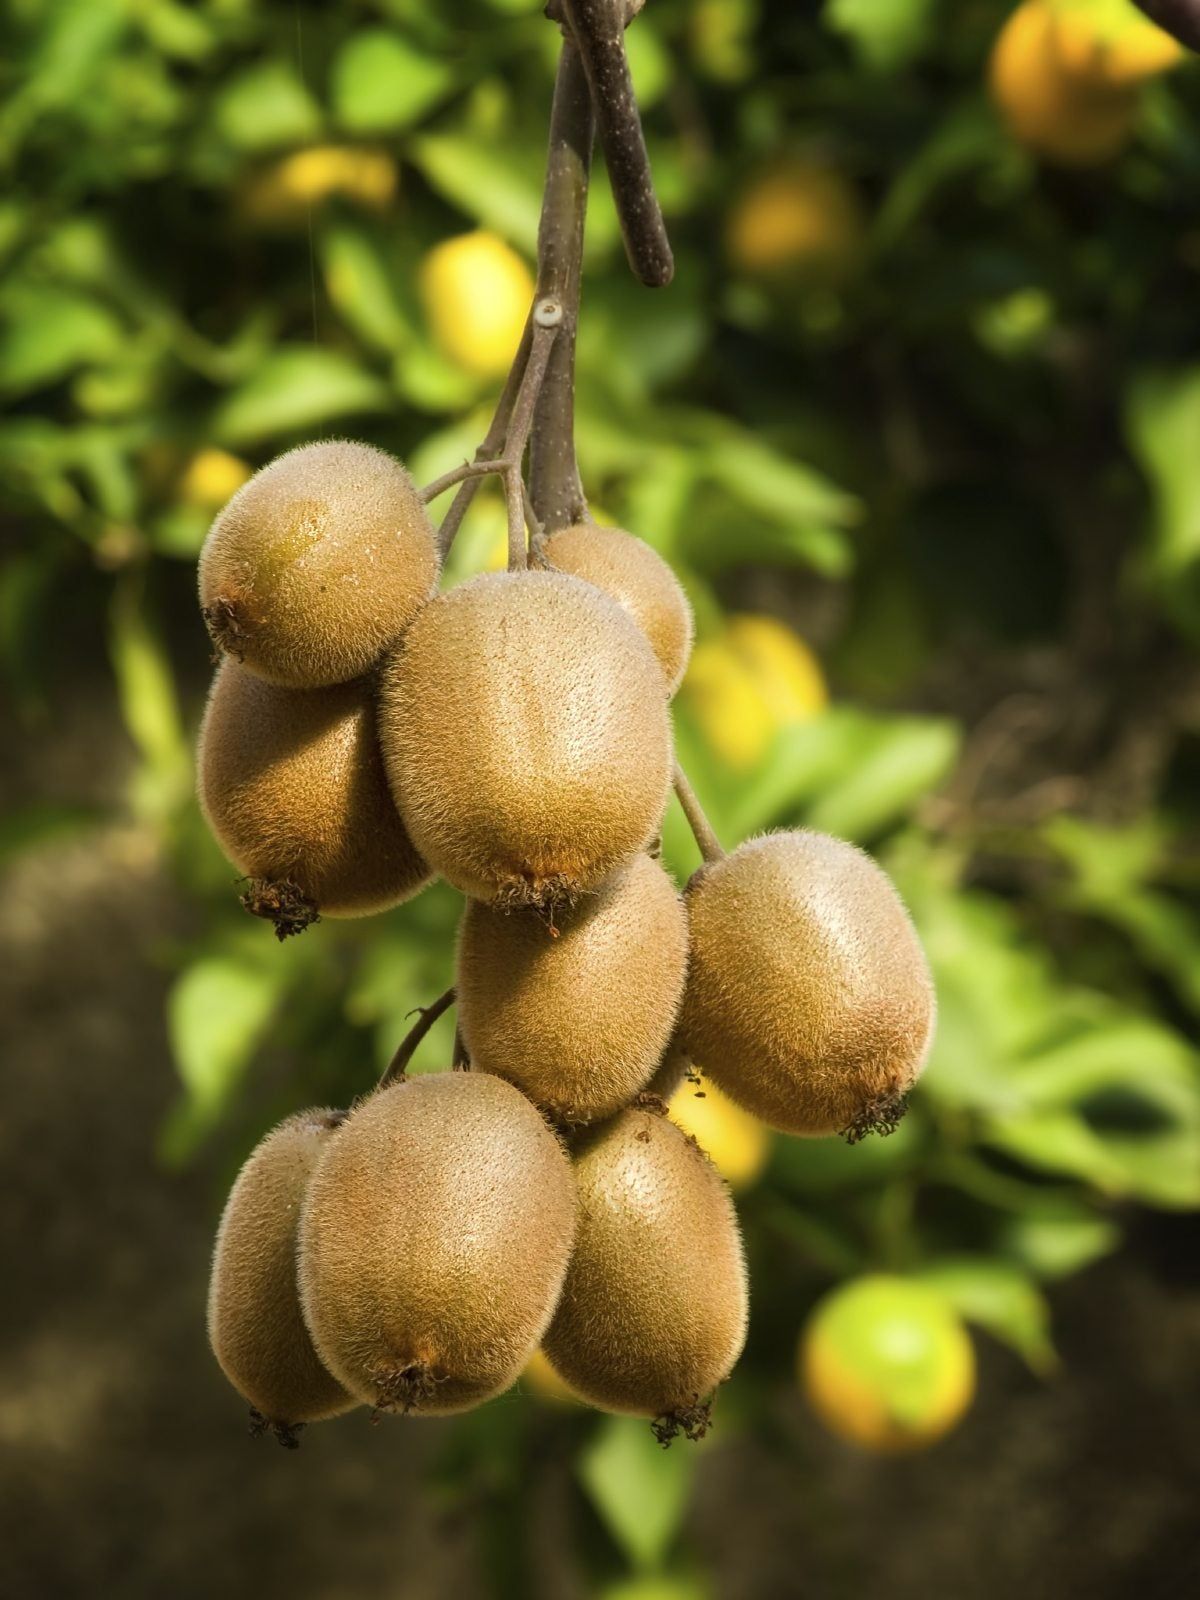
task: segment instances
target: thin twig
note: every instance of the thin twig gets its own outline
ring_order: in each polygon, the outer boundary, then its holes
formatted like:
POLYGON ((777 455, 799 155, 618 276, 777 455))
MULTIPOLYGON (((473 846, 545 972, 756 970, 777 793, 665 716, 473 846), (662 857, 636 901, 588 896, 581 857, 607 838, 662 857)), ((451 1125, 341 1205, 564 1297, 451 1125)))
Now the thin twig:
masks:
POLYGON ((454 1002, 456 997, 456 990, 452 987, 427 1007, 418 1008, 420 1014, 418 1020, 399 1045, 391 1061, 380 1078, 378 1087, 383 1088, 399 1079, 403 1076, 417 1049, 432 1027, 454 1002))
POLYGON ((695 793, 680 764, 676 761, 674 769, 674 789, 704 861, 710 863, 723 859, 725 852, 695 793))
MULTIPOLYGON (((521 341, 486 435, 476 451, 476 461, 492 459, 503 446, 514 402, 520 387, 532 340, 531 316, 526 322, 521 341)), ((479 488, 481 478, 464 480, 438 531, 439 552, 443 560, 448 553, 479 488)))
POLYGON ((647 287, 665 287, 675 273, 672 252, 655 190, 625 49, 624 34, 627 12, 624 0, 558 0, 580 51, 589 86, 628 261, 633 274, 647 287))
POLYGON ((419 491, 419 498, 423 504, 427 504, 455 485, 491 474, 503 475, 507 470, 508 464, 507 459, 483 460, 477 459, 470 462, 465 462, 434 480, 419 491))
POLYGON ((561 327, 551 354, 534 417, 530 441, 530 496, 537 517, 549 532, 580 520, 587 511, 576 458, 574 436, 574 368, 584 230, 595 123, 591 95, 577 48, 571 38, 564 37, 554 93, 544 195, 538 239, 538 297, 556 299, 564 309, 561 327))

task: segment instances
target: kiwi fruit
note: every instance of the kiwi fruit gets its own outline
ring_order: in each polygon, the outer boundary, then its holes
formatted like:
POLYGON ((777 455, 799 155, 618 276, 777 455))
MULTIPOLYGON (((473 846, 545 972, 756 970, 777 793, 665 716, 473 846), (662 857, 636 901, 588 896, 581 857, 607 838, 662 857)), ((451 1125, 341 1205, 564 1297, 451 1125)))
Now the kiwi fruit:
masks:
POLYGON ((680 1431, 695 1439, 707 1429, 712 1391, 729 1375, 743 1347, 747 1323, 747 1287, 744 1257, 736 1215, 725 1185, 698 1145, 655 1108, 636 1105, 578 1138, 574 1161, 579 1198, 579 1230, 559 1305, 542 1344, 550 1362, 572 1389, 601 1409, 650 1417, 663 1444, 680 1431))
POLYGON ((372 697, 362 682, 309 690, 281 689, 226 658, 218 668, 202 723, 198 756, 198 791, 204 814, 225 855, 251 880, 242 900, 248 909, 273 921, 280 939, 300 930, 319 915, 352 916, 383 910, 413 896, 430 880, 430 871, 417 853, 391 799, 379 750, 372 697))
POLYGON ((669 691, 674 694, 683 677, 692 647, 694 627, 691 608, 680 584, 668 563, 645 541, 620 529, 585 522, 566 527, 540 539, 535 554, 555 569, 576 575, 596 586, 622 604, 649 641, 667 679, 669 691))
POLYGON ((218 652, 232 656, 269 681, 290 687, 313 688, 349 681, 368 671, 432 595, 440 567, 432 526, 406 469, 388 453, 365 444, 335 439, 306 445, 277 457, 240 488, 214 521, 200 553, 199 584, 202 613, 218 652))
POLYGON ((664 679, 646 638, 616 601, 579 578, 547 570, 483 574, 444 594, 425 608, 383 667, 380 691, 380 737, 393 793, 419 852, 458 889, 480 900, 553 909, 589 891, 651 842, 665 809, 673 759, 664 679))
POLYGON ((301 1314, 296 1273, 296 1234, 303 1195, 344 1114, 316 1107, 289 1117, 262 1140, 240 1171, 227 1201, 217 1234, 208 1298, 208 1333, 214 1355, 230 1383, 250 1404, 256 1432, 270 1426, 281 1443, 294 1448, 303 1424, 343 1413, 359 1403, 321 1364, 301 1314))
POLYGON ((676 1031, 669 1041, 652 1076, 646 1085, 644 1093, 668 1103, 686 1080, 699 1081, 699 1076, 683 1048, 676 1031))
POLYGON ((777 1130, 800 1135, 844 1134, 852 1143, 872 1130, 891 1132, 904 1110, 904 1097, 923 1066, 932 1037, 936 1007, 929 967, 910 919, 890 879, 867 855, 848 843, 813 831, 778 832, 748 841, 726 857, 702 867, 686 889, 691 947, 689 976, 680 1023, 680 1041, 692 1060, 737 1102, 777 1130))
POLYGON ((537 1104, 564 1123, 585 1123, 617 1111, 643 1088, 656 1067, 673 1028, 686 976, 687 946, 686 916, 674 884, 658 862, 640 853, 629 866, 557 919, 555 938, 532 909, 507 912, 477 901, 469 901, 460 928, 457 967, 458 1017, 472 1065, 510 1080, 537 1104))
POLYGON ((453 1072, 400 1079, 379 1090, 352 1112, 308 1188, 301 1221, 298 1260, 303 1311, 322 1361, 346 1388, 380 1412, 439 1414, 467 1409, 511 1386, 539 1344, 557 1302, 574 1237, 576 1202, 570 1162, 557 1138, 531 1103, 510 1084, 481 1072, 453 1072))

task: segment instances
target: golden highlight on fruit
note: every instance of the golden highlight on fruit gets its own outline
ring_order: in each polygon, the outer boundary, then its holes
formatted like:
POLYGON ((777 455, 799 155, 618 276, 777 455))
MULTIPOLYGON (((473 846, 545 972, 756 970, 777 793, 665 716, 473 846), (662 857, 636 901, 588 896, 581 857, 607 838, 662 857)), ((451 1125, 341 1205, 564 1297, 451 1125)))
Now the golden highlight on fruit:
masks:
POLYGON ((343 1115, 325 1108, 313 1108, 289 1117, 262 1140, 243 1166, 228 1198, 217 1234, 208 1295, 208 1335, 215 1357, 232 1385, 250 1403, 257 1427, 271 1427, 282 1444, 294 1447, 303 1424, 346 1412, 359 1402, 322 1366, 302 1317, 296 1278, 296 1234, 302 1199, 314 1171, 343 1115))
POLYGON ((853 1141, 874 1129, 890 1130, 903 1112, 904 1097, 922 1068, 932 1037, 936 1005, 929 970, 913 925, 891 881, 869 857, 848 843, 811 831, 776 833, 750 840, 722 859, 701 868, 687 888, 691 962, 679 1028, 681 1043, 693 1061, 738 1103, 779 1131, 805 1135, 844 1134, 853 1141))
POLYGON ((727 219, 726 246, 732 265, 746 276, 774 279, 800 272, 833 279, 844 277, 855 265, 864 245, 866 230, 861 204, 854 188, 838 170, 809 160, 792 159, 769 168, 750 180, 727 219))
POLYGON ((751 1187, 762 1173, 770 1154, 770 1135, 761 1122, 732 1101, 712 1083, 684 1081, 669 1100, 668 1110, 672 1121, 697 1141, 735 1192, 751 1187))
POLYGON ((616 602, 582 580, 559 572, 483 574, 440 596, 423 611, 383 670, 380 692, 380 739, 393 792, 418 850, 457 888, 478 899, 552 907, 593 889, 655 837, 665 808, 672 758, 666 691, 661 671, 646 639, 616 602))
POLYGON ((715 1168, 694 1142, 657 1110, 633 1107, 582 1138, 574 1159, 580 1206, 579 1231, 559 1306, 542 1345, 555 1369, 576 1392, 601 1409, 649 1417, 664 1444, 680 1431, 695 1439, 707 1430, 712 1393, 728 1376, 741 1351, 747 1324, 747 1283, 741 1239, 731 1199, 715 1168))
POLYGON ((971 1403, 975 1388, 975 1359, 970 1336, 953 1307, 930 1287, 902 1278, 871 1274, 837 1288, 817 1305, 802 1335, 799 1354, 800 1376, 807 1398, 822 1422, 835 1434, 869 1450, 891 1454, 925 1448, 958 1424, 971 1403))
POLYGON ((280 689, 226 658, 217 671, 201 727, 198 756, 198 793, 207 822, 226 856, 252 881, 242 903, 273 921, 281 938, 313 921, 317 915, 355 916, 383 910, 413 896, 430 881, 430 871, 417 853, 391 798, 378 746, 374 706, 368 687, 360 683, 309 690, 280 689))
POLYGON ((296 688, 315 688, 346 682, 366 672, 401 634, 434 591, 440 564, 432 528, 406 469, 385 451, 351 441, 325 441, 291 450, 261 469, 239 490, 213 523, 201 552, 199 585, 202 611, 216 647, 270 681, 296 688))
POLYGON ((419 271, 419 289, 434 342, 449 359, 480 378, 504 375, 517 352, 536 287, 525 261, 493 232, 478 230, 442 242, 428 252, 419 271))
POLYGON ((432 1415, 464 1410, 508 1388, 533 1356, 557 1303, 574 1236, 576 1200, 569 1161, 555 1136, 529 1101, 510 1085, 485 1073, 450 1072, 398 1081, 378 1091, 351 1113, 308 1188, 301 1221, 298 1261, 303 1311, 321 1358, 347 1389, 380 1411, 432 1415))
POLYGON ((1068 28, 1050 0, 1022 0, 1006 21, 994 45, 989 66, 991 93, 1014 138, 1037 152, 1064 165, 1085 166, 1107 162, 1123 149, 1132 134, 1137 102, 1130 79, 1104 72, 1100 57, 1082 43, 1078 24, 1068 28))
POLYGON ((828 693, 821 667, 811 650, 787 625, 768 615, 742 614, 732 616, 721 634, 696 646, 679 697, 716 754, 734 771, 746 771, 758 764, 781 729, 808 721, 828 705, 828 693))
POLYGON ((644 541, 620 529, 585 522, 556 531, 542 541, 537 552, 549 565, 587 580, 622 604, 648 639, 667 678, 669 692, 673 694, 682 679, 692 647, 693 617, 687 597, 669 565, 644 541))
POLYGON ((687 919, 674 884, 659 863, 643 854, 593 894, 556 916, 556 935, 552 937, 542 916, 530 909, 507 911, 476 901, 468 902, 460 929, 457 968, 459 1020, 473 1066, 506 1078, 563 1123, 585 1123, 617 1111, 646 1086, 670 1037, 683 993, 687 960, 687 919))

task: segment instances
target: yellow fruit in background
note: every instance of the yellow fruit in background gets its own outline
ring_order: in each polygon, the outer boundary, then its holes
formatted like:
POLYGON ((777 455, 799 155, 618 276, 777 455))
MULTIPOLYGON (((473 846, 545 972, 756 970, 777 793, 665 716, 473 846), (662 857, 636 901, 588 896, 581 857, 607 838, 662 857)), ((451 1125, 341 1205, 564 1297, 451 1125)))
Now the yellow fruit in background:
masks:
POLYGON ((901 1277, 869 1274, 839 1287, 819 1302, 802 1333, 799 1352, 800 1378, 808 1399, 823 1423, 841 1437, 875 1452, 892 1453, 925 1448, 950 1430, 967 1411, 975 1391, 975 1352, 965 1327, 951 1304, 933 1288, 901 1277))
POLYGON ((255 221, 270 223, 294 221, 305 216, 309 209, 337 196, 369 209, 381 210, 391 202, 397 189, 398 177, 396 163, 386 151, 356 146, 316 146, 289 154, 252 178, 241 192, 241 210, 255 221))
POLYGON ((771 1151, 769 1130, 757 1119, 737 1105, 706 1079, 700 1086, 686 1079, 670 1100, 668 1108, 672 1122, 695 1138, 734 1191, 749 1188, 761 1174, 771 1151))
POLYGON ((681 690, 681 699, 718 757, 734 771, 749 771, 762 757, 781 728, 804 722, 825 708, 829 697, 820 665, 808 646, 786 624, 766 615, 742 614, 731 617, 721 635, 696 645, 681 690))
POLYGON ((431 249, 420 266, 419 285, 432 337, 444 354, 468 371, 483 376, 497 376, 507 371, 518 346, 534 294, 534 282, 525 261, 498 236, 482 229, 447 240, 431 249))
POLYGON ((519 1387, 527 1390, 540 1400, 561 1404, 581 1404, 580 1399, 555 1370, 539 1347, 528 1361, 519 1381, 519 1387))
POLYGON ((1006 21, 993 48, 989 69, 991 93, 1012 134, 1024 145, 1064 165, 1098 165, 1114 157, 1130 139, 1137 110, 1136 85, 1175 64, 1182 52, 1172 39, 1129 7, 1129 17, 1118 11, 1116 25, 1087 6, 1055 0, 1022 0, 1006 21))
POLYGON ((852 266, 863 244, 865 227, 860 200, 848 181, 833 168, 795 159, 769 169, 752 179, 734 206, 727 223, 726 238, 728 254, 735 269, 748 276, 771 278, 806 269, 821 275, 841 276, 852 266))
POLYGON ((215 511, 223 506, 232 496, 253 474, 254 469, 242 459, 218 448, 205 448, 196 452, 187 463, 178 479, 177 490, 179 499, 187 504, 215 511))

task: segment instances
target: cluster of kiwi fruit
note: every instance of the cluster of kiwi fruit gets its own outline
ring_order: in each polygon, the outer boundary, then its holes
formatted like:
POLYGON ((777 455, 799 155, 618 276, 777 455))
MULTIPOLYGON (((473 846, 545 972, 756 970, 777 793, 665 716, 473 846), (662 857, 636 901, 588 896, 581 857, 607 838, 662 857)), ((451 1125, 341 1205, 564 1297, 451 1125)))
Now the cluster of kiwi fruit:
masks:
POLYGON ((412 1076, 393 1070, 349 1112, 315 1107, 285 1120, 250 1154, 219 1224, 210 1290, 209 1333, 218 1361, 261 1425, 291 1445, 300 1426, 363 1404, 377 1413, 444 1414, 477 1405, 511 1386, 539 1347, 573 1392, 599 1408, 648 1417, 661 1441, 705 1432, 712 1396, 739 1358, 747 1326, 747 1275, 737 1219, 726 1187, 703 1150, 667 1117, 666 1101, 685 1078, 711 1081, 774 1128, 800 1135, 862 1134, 893 1125, 927 1051, 935 1008, 926 962, 907 914, 884 872, 853 846, 810 831, 768 833, 725 855, 714 845, 682 895, 659 860, 658 835, 675 778, 669 708, 692 646, 691 611, 674 573, 633 534, 587 522, 535 536, 528 565, 439 590, 440 547, 420 493, 390 454, 360 443, 330 441, 297 448, 260 470, 217 517, 200 557, 201 605, 219 660, 199 742, 199 793, 210 827, 245 881, 244 903, 286 937, 321 916, 355 916, 400 904, 439 875, 466 895, 455 961, 460 1048, 449 1071, 412 1076))

